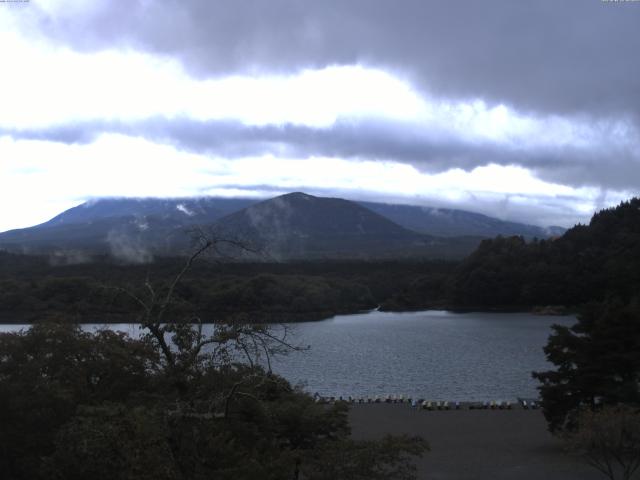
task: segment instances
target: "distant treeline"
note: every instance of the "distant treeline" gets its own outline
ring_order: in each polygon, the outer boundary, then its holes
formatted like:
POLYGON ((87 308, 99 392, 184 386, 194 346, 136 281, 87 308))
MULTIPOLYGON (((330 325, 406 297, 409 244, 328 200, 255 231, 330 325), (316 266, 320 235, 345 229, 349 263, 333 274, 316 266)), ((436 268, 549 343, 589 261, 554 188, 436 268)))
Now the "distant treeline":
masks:
POLYGON ((451 309, 501 309, 524 310, 556 306, 574 309, 588 302, 604 300, 612 296, 626 303, 640 292, 640 199, 635 198, 614 208, 603 210, 594 215, 589 225, 577 225, 557 239, 525 241, 522 237, 500 237, 483 241, 476 251, 459 264, 443 283, 433 282, 433 276, 420 279, 387 302, 389 308, 402 309, 427 303, 429 299, 439 298, 451 309))
POLYGON ((578 225, 556 240, 543 240, 526 243, 520 238, 500 238, 484 241, 475 253, 463 262, 457 270, 452 283, 451 296, 452 303, 456 305, 560 305, 575 306, 613 296, 628 300, 640 292, 640 199, 636 198, 594 215, 589 225, 578 225))
MULTIPOLYGON (((265 263, 218 263, 204 260, 193 265, 177 286, 170 313, 175 318, 197 317, 206 322, 238 320, 249 322, 274 322, 315 320, 342 313, 353 313, 374 308, 426 279, 441 284, 453 270, 455 263, 435 261, 425 262, 369 262, 359 261, 337 262, 265 263)), ((0 320, 7 322, 30 322, 48 319, 58 319, 82 322, 134 322, 141 307, 134 297, 146 299, 152 290, 161 295, 185 263, 182 258, 159 258, 154 263, 145 265, 122 265, 106 257, 96 257, 87 262, 73 265, 52 265, 51 258, 0 253, 0 320)))

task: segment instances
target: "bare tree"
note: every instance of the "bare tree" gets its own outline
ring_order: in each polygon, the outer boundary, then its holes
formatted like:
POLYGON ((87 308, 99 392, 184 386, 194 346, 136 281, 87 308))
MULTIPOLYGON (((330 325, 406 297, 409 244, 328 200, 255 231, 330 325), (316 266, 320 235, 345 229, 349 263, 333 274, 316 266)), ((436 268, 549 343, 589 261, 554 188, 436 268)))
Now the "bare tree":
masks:
POLYGON ((578 427, 575 432, 568 434, 566 438, 570 450, 582 454, 588 463, 612 480, 620 478, 624 480, 630 480, 640 465, 640 411, 637 407, 625 406, 606 406, 595 411, 585 410, 578 417, 578 427))
POLYGON ((171 306, 177 301, 176 289, 198 259, 207 255, 217 259, 230 257, 233 251, 254 254, 260 253, 240 241, 222 237, 197 229, 192 231, 193 249, 176 275, 170 281, 160 284, 154 283, 147 277, 143 286, 136 289, 116 287, 116 289, 134 301, 141 308, 137 320, 146 337, 161 354, 162 363, 167 373, 180 383, 191 379, 208 368, 219 368, 228 367, 235 363, 242 362, 253 372, 233 385, 228 392, 222 395, 218 407, 228 414, 230 403, 234 398, 251 395, 243 391, 243 386, 272 381, 272 356, 304 349, 289 340, 289 330, 285 324, 275 328, 271 325, 232 321, 225 323, 210 324, 205 332, 200 317, 193 315, 181 318, 172 318, 171 306))

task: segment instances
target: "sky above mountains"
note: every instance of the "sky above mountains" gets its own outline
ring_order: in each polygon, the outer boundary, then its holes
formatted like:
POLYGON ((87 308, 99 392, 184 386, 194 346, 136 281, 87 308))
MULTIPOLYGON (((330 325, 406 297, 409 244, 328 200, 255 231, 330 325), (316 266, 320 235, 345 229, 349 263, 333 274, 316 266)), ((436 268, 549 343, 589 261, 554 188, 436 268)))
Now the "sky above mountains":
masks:
POLYGON ((0 3, 0 206, 0 231, 42 222, 63 210, 91 198, 107 196, 270 196, 297 189, 320 195, 469 209, 501 218, 543 225, 568 225, 587 220, 593 212, 640 192, 640 2, 591 0, 533 1, 327 0, 313 3, 294 0, 173 1, 97 0, 90 2, 33 0, 0 3))

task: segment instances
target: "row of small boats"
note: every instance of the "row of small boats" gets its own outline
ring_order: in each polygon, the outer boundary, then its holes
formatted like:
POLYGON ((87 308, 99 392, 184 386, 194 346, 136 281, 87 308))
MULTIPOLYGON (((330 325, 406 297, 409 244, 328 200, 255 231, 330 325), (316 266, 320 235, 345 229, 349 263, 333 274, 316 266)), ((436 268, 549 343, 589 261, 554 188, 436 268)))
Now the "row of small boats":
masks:
POLYGON ((464 402, 434 401, 421 398, 416 399, 402 395, 398 396, 394 395, 366 397, 338 396, 339 397, 332 396, 326 397, 315 393, 314 398, 317 403, 327 403, 344 402, 354 404, 391 403, 409 404, 412 408, 432 411, 435 410, 458 410, 462 409, 479 410, 508 410, 518 407, 524 409, 537 409, 539 405, 537 400, 525 399, 518 398, 515 402, 498 400, 499 401, 469 402, 464 402))

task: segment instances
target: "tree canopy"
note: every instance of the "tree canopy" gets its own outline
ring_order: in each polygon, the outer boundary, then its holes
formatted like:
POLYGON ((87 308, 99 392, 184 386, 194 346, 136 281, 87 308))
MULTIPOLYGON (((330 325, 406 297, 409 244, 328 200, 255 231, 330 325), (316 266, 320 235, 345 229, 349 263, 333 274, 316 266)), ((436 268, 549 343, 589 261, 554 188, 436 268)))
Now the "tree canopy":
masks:
POLYGON ((544 350, 548 359, 557 369, 533 374, 542 384, 539 388, 542 399, 543 410, 551 431, 571 430, 577 426, 577 417, 582 408, 594 409, 600 406, 625 404, 640 406, 640 302, 636 299, 629 303, 613 299, 602 303, 590 304, 578 317, 578 321, 573 327, 555 326, 544 350))
POLYGON ((299 479, 414 479, 413 457, 421 455, 428 449, 424 439, 404 436, 388 437, 380 441, 359 442, 351 439, 345 403, 321 404, 271 371, 269 357, 295 347, 270 326, 245 323, 216 324, 206 335, 196 314, 174 321, 176 291, 195 258, 210 246, 205 241, 171 281, 161 286, 148 281, 134 289, 120 289, 138 308, 143 335, 138 339, 108 330, 88 332, 71 323, 36 323, 28 330, 0 335, 0 469, 7 480, 142 479, 190 480, 195 479, 264 480, 299 479))
POLYGON ((613 294, 627 301, 640 290, 640 198, 634 198, 613 208, 600 211, 595 214, 588 225, 578 225, 570 229, 560 238, 527 242, 521 237, 500 237, 483 241, 475 252, 462 262, 451 277, 448 292, 449 304, 460 307, 509 307, 516 308, 549 305, 563 305, 571 307, 578 307, 592 301, 602 301, 613 294))

